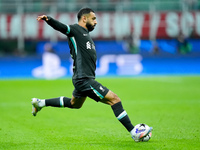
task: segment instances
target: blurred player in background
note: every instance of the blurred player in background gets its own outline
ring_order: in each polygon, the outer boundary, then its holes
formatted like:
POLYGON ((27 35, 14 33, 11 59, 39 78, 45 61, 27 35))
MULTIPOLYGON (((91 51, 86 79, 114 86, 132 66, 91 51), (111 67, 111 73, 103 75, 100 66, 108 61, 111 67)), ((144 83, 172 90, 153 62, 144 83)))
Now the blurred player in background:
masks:
POLYGON ((182 33, 184 32, 180 32, 177 38, 177 48, 179 53, 182 54, 186 54, 191 52, 192 47, 188 40, 188 38, 186 38, 184 34, 182 33))
POLYGON ((95 47, 94 43, 89 34, 89 32, 93 30, 97 24, 96 16, 93 10, 89 8, 84 8, 79 11, 77 15, 78 19, 78 24, 68 25, 63 24, 56 20, 46 15, 38 16, 37 21, 43 20, 47 22, 46 23, 55 29, 66 35, 68 39, 70 49, 70 53, 73 60, 73 75, 72 79, 74 87, 74 90, 71 98, 65 97, 61 97, 49 99, 42 99, 32 98, 32 114, 35 116, 42 108, 46 106, 59 107, 66 107, 70 108, 77 109, 81 108, 87 97, 89 97, 95 101, 104 103, 110 105, 114 113, 117 118, 130 133, 134 140, 140 140, 144 137, 150 132, 152 128, 147 130, 137 139, 136 139, 134 131, 134 127, 131 122, 126 112, 123 108, 120 98, 114 93, 106 87, 101 84, 95 80, 96 61, 97 59, 95 47))

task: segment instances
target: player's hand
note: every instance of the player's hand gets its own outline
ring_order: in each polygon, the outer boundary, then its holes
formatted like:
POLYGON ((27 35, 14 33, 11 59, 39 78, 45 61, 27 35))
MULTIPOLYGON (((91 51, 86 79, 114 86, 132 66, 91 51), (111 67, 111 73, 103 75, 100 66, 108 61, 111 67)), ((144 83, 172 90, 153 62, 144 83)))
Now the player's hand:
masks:
POLYGON ((41 15, 43 16, 38 16, 37 19, 38 21, 43 20, 44 20, 48 21, 48 17, 45 15, 41 15))

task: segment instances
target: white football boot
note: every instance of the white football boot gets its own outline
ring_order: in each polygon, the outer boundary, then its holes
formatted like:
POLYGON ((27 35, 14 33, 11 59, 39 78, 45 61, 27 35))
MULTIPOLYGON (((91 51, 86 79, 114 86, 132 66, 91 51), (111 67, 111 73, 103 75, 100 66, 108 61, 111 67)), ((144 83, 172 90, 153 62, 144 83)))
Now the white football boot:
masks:
POLYGON ((152 127, 148 127, 150 128, 145 128, 147 129, 143 132, 142 132, 139 134, 134 131, 137 129, 133 129, 134 133, 133 132, 132 137, 135 142, 139 142, 143 140, 142 139, 148 135, 153 129, 152 127))
POLYGON ((39 102, 40 104, 41 100, 36 98, 32 98, 32 102, 31 100, 32 106, 32 112, 33 116, 36 116, 37 112, 41 110, 42 108, 43 107, 39 107, 39 102))

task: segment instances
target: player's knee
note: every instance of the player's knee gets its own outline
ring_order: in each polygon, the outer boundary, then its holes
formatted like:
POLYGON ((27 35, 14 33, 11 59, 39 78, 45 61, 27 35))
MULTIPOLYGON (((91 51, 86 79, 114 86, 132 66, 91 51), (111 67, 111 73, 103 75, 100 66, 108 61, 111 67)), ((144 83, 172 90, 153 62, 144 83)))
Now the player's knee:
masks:
POLYGON ((79 104, 71 102, 72 108, 76 109, 80 109, 82 106, 82 104, 79 104))
POLYGON ((112 95, 109 101, 110 101, 110 105, 113 105, 119 102, 121 102, 121 99, 114 93, 112 93, 112 95))
POLYGON ((121 100, 114 92, 113 97, 112 101, 114 105, 115 104, 122 101, 121 100))
POLYGON ((105 98, 101 100, 101 102, 109 105, 113 105, 119 102, 121 102, 121 100, 114 92, 110 91, 109 91, 105 97, 105 98))
POLYGON ((71 104, 72 108, 76 109, 80 109, 83 105, 84 101, 85 101, 86 97, 80 98, 76 98, 72 96, 71 104))

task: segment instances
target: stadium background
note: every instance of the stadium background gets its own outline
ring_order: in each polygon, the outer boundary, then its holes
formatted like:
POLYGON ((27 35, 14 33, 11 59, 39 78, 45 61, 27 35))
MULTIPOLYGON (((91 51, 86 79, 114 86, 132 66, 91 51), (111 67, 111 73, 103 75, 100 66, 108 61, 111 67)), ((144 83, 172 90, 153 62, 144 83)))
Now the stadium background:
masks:
POLYGON ((52 0, 35 1, 29 0, 0 0, 0 78, 33 78, 32 70, 42 65, 42 55, 44 51, 44 44, 51 43, 52 47, 61 60, 61 66, 65 67, 66 71, 64 76, 69 77, 72 75, 71 68, 72 60, 71 62, 67 40, 65 36, 55 31, 43 22, 37 22, 36 17, 42 14, 49 15, 66 24, 70 24, 77 23, 76 14, 79 9, 86 6, 94 9, 96 13, 98 24, 95 30, 91 34, 94 40, 98 56, 97 67, 97 75, 104 76, 127 76, 158 74, 200 74, 200 39, 200 0, 181 0, 177 1, 169 0, 154 0, 156 1, 145 0, 141 1, 137 0, 127 0, 123 1, 117 0, 97 0, 93 1, 87 0, 60 0, 56 1, 52 0))
POLYGON ((144 149, 153 150, 158 149, 183 150, 199 150, 200 144, 199 130, 200 118, 200 94, 199 90, 200 80, 200 40, 200 1, 193 0, 98 0, 21 0, 0 0, 0 150, 44 149, 53 150, 59 149, 80 150, 128 150, 132 149, 139 150, 144 149), (134 125, 144 123, 153 127, 152 137, 149 142, 135 143, 126 130, 118 121, 109 107, 101 103, 97 103, 88 98, 81 109, 75 110, 50 107, 45 108, 34 118, 31 113, 31 97, 48 98, 71 95, 73 88, 71 81, 71 62, 66 37, 55 31, 45 23, 36 21, 37 15, 47 14, 66 24, 77 23, 76 15, 77 11, 84 6, 92 7, 96 12, 98 24, 91 34, 94 40, 98 56, 97 67, 98 81, 113 91, 122 99, 123 105, 134 125), (53 58, 47 60, 49 65, 45 66, 44 55, 44 48, 49 50, 52 46, 56 53, 53 58), (34 72, 47 69, 41 78, 54 79, 58 77, 53 72, 63 73, 58 80, 49 80, 39 79, 34 72), (57 59, 57 63, 51 64, 57 59))

